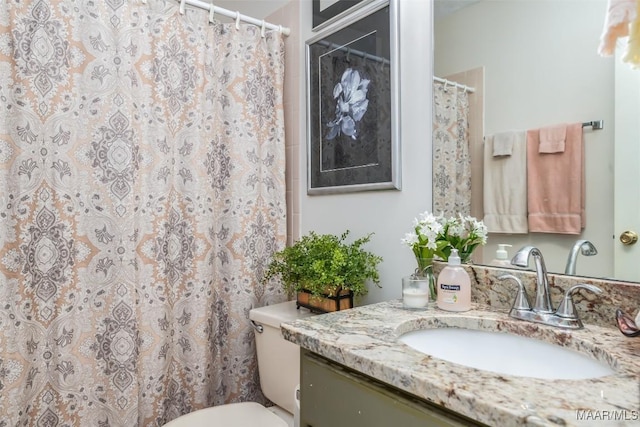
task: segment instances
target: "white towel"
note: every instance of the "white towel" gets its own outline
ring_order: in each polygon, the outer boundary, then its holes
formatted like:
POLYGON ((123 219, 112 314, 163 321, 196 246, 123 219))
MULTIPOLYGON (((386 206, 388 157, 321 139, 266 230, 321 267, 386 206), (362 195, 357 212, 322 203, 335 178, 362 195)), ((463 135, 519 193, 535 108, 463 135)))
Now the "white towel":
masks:
POLYGON ((511 155, 494 157, 494 135, 486 136, 484 144, 484 177, 483 181, 484 195, 484 222, 490 233, 528 234, 527 215, 527 206, 526 131, 510 131, 513 141, 511 155))
POLYGON ((501 132, 493 135, 493 156, 510 156, 513 151, 513 145, 515 141, 516 137, 515 132, 501 132))
POLYGON ((638 4, 636 0, 608 0, 607 11, 603 31, 598 49, 598 53, 602 56, 610 56, 614 53, 617 39, 629 35, 629 30, 630 24, 636 20, 638 4))

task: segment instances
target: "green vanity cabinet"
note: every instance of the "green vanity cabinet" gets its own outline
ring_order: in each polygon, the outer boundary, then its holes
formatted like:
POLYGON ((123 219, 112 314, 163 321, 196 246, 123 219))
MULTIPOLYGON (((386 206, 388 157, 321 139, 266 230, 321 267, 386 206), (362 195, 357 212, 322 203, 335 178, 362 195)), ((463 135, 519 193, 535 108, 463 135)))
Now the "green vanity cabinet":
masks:
POLYGON ((482 425, 433 404, 428 403, 399 390, 326 359, 307 350, 301 350, 301 404, 300 427, 414 427, 465 426, 482 425))

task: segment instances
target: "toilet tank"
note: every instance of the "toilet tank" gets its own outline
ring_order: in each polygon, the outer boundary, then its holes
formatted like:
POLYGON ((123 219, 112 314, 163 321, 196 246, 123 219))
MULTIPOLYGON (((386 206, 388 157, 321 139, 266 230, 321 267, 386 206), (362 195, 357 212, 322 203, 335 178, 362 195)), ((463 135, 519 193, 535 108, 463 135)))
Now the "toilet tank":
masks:
POLYGON ((261 387, 264 395, 275 404, 293 414, 295 405, 294 396, 294 390, 299 383, 300 377, 299 359, 300 351, 298 346, 284 339, 280 330, 280 323, 289 322, 312 315, 308 309, 302 308, 296 309, 296 301, 288 302, 252 309, 248 317, 257 325, 262 326, 263 333, 255 332, 256 345, 261 387))

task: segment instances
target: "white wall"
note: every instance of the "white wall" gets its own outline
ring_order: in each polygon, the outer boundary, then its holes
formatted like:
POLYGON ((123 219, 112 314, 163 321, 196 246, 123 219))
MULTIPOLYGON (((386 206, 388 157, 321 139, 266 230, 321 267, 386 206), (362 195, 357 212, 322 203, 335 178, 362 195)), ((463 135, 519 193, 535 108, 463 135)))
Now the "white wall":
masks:
POLYGON ((516 2, 483 0, 437 22, 435 26, 435 71, 437 75, 445 75, 481 66, 485 67, 485 134, 508 130, 529 129, 565 122, 580 122, 604 119, 605 129, 596 131, 585 130, 587 225, 581 236, 566 236, 536 233, 525 236, 492 235, 484 252, 485 263, 493 258, 497 243, 513 244, 512 252, 525 244, 533 244, 541 249, 549 271, 563 272, 569 250, 576 239, 585 238, 593 242, 600 252, 596 257, 578 259, 577 274, 591 276, 611 276, 613 272, 613 116, 613 59, 597 56, 597 48, 606 10, 606 0, 525 0, 516 2))
MULTIPOLYGON (((612 150, 613 138, 613 59, 595 56, 607 0, 526 0, 514 2, 485 0, 462 11, 455 19, 460 20, 455 29, 436 38, 437 50, 448 48, 440 43, 446 40, 452 50, 463 55, 445 55, 436 62, 435 74, 444 75, 479 66, 486 66, 486 108, 485 129, 487 133, 508 129, 528 128, 567 121, 605 120, 605 130, 585 134, 587 182, 587 227, 582 236, 533 235, 526 239, 503 235, 492 239, 484 252, 485 262, 494 256, 496 243, 512 243, 516 248, 526 243, 541 247, 551 271, 563 271, 569 246, 579 237, 591 239, 601 251, 599 255, 586 261, 578 259, 578 274, 604 276, 612 274, 613 216, 612 150), (559 34, 549 32, 532 43, 525 40, 528 30, 556 28, 558 24, 562 30, 559 34), (541 66, 547 56, 554 57, 559 67, 551 72, 541 66), (553 94, 540 100, 541 88, 555 87, 553 94), (550 10, 556 24, 541 19, 550 10), (580 71, 569 71, 565 59, 569 59, 580 71), (570 47, 558 49, 559 44, 567 41, 570 47), (500 24, 490 23, 500 18, 500 24)), ((299 187, 300 205, 299 223, 295 227, 302 235, 312 230, 322 233, 339 233, 349 228, 354 236, 375 232, 369 249, 385 257, 380 269, 383 289, 373 288, 363 304, 400 297, 400 278, 414 269, 412 253, 398 242, 418 213, 431 208, 431 81, 432 70, 431 0, 399 0, 400 29, 402 190, 329 195, 306 196, 306 178, 305 81, 299 78, 300 108, 298 113, 301 123, 298 139, 301 146, 299 187)), ((226 0, 215 4, 260 18, 265 15, 264 5, 270 12, 287 0, 226 0)), ((300 41, 298 56, 304 58, 304 41, 316 35, 311 30, 311 0, 290 0, 300 5, 300 41)), ((305 66, 302 60, 297 71, 287 70, 287 76, 305 76, 305 66)))
MULTIPOLYGON (((400 0, 399 4, 401 109, 402 191, 383 191, 306 196, 306 150, 301 150, 301 178, 300 182, 301 218, 300 230, 303 235, 312 230, 322 233, 332 233, 339 234, 348 229, 357 237, 373 232, 375 233, 367 248, 385 258, 380 267, 382 289, 371 287, 369 294, 359 303, 370 303, 401 297, 401 277, 410 274, 415 268, 415 261, 411 250, 400 243, 400 239, 410 230, 412 220, 418 213, 431 208, 431 77, 431 2, 422 0, 400 0)), ((304 1, 301 7, 301 23, 302 39, 307 40, 316 35, 311 30, 311 1, 304 1)), ((305 82, 301 82, 301 105, 305 105, 305 82)), ((307 138, 303 128, 300 137, 303 142, 307 138)), ((301 52, 304 59, 304 45, 301 52)))

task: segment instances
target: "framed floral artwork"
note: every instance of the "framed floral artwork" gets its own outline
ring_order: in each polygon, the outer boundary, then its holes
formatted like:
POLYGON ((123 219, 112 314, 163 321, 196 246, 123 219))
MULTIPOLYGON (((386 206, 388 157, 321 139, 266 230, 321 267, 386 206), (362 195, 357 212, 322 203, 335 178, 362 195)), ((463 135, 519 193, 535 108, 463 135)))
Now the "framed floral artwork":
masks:
POLYGON ((390 189, 400 190, 400 145, 398 128, 399 108, 398 96, 399 90, 398 77, 397 18, 396 1, 375 1, 356 11, 348 22, 319 34, 306 42, 307 72, 307 194, 321 194, 390 189))

